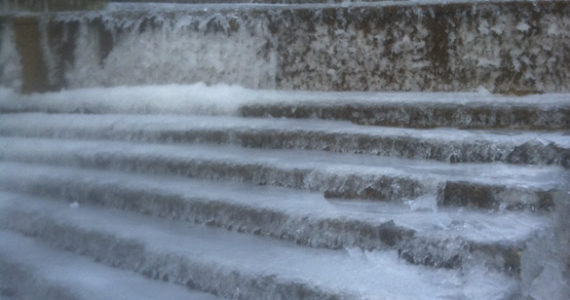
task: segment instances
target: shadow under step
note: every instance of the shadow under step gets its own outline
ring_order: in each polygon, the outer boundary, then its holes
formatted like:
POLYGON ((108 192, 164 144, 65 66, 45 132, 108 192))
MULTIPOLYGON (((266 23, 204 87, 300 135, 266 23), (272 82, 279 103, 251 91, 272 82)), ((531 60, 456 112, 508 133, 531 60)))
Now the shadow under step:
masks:
POLYGON ((25 113, 3 115, 0 121, 0 135, 30 137, 126 140, 134 141, 180 143, 205 143, 238 145, 253 148, 319 150, 348 153, 360 153, 416 159, 427 159, 454 163, 471 162, 504 162, 518 164, 550 164, 570 167, 570 135, 563 132, 552 133, 520 131, 472 131, 452 129, 438 129, 424 130, 355 125, 338 121, 241 118, 221 116, 131 115, 95 115, 25 113))
POLYGON ((30 238, 8 231, 0 230, 0 294, 0 298, 7 297, 18 299, 68 300, 75 299, 95 300, 120 299, 183 299, 214 300, 220 298, 200 292, 193 291, 171 284, 144 279, 135 273, 116 269, 94 263, 91 259, 56 250, 30 238))
POLYGON ((169 221, 87 206, 73 207, 57 202, 36 200, 30 197, 2 193, 0 200, 0 226, 34 237, 56 247, 91 257, 102 263, 122 269, 137 271, 150 278, 161 279, 230 298, 245 299, 365 299, 374 298, 447 299, 451 297, 474 298, 468 293, 481 293, 498 296, 497 300, 509 296, 516 291, 516 280, 488 270, 460 273, 454 270, 434 270, 400 262, 395 253, 390 251, 377 252, 344 251, 304 248, 277 241, 169 221), (451 276, 468 277, 457 281, 446 280, 451 276))
POLYGON ((6 190, 50 197, 79 205, 94 205, 130 211, 153 216, 224 228, 232 231, 270 237, 316 248, 342 249, 356 247, 365 250, 397 249, 401 257, 412 263, 448 268, 460 268, 472 264, 475 259, 485 259, 487 266, 517 275, 520 271, 520 254, 525 248, 525 242, 536 232, 548 226, 547 218, 525 213, 489 214, 484 212, 448 210, 431 211, 429 206, 415 210, 405 206, 385 203, 328 201, 321 194, 273 187, 259 187, 227 183, 222 184, 172 177, 162 177, 135 175, 114 172, 72 169, 9 163, 0 163, 6 175, 0 175, 0 187, 6 190))

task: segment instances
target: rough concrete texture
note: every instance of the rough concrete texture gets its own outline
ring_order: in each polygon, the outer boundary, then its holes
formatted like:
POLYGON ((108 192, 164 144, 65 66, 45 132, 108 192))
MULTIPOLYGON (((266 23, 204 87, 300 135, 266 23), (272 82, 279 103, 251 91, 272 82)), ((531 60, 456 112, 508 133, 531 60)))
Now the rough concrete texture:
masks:
POLYGON ((277 26, 279 41, 278 51, 280 70, 277 79, 281 88, 336 90, 426 90, 451 91, 476 89, 480 85, 492 91, 502 93, 514 93, 568 91, 569 87, 570 7, 567 2, 533 4, 526 2, 504 3, 428 5, 412 7, 401 6, 355 9, 336 9, 283 11, 284 22, 290 26, 277 26))
POLYGON ((570 3, 566 1, 533 2, 523 1, 501 2, 408 5, 390 4, 315 7, 311 8, 294 7, 193 10, 119 10, 61 16, 53 15, 40 17, 48 42, 43 56, 49 56, 51 80, 55 87, 74 87, 204 82, 237 84, 252 88, 323 90, 440 91, 470 91, 483 87, 492 92, 519 95, 530 93, 570 91, 570 3))
POLYGON ((240 114, 247 117, 261 117, 270 116, 276 118, 317 118, 333 120, 345 120, 362 125, 370 125, 423 128, 448 127, 467 129, 528 129, 559 130, 570 129, 570 107, 555 107, 538 109, 534 106, 519 105, 515 106, 491 107, 483 105, 442 105, 411 103, 413 104, 401 103, 365 104, 354 102, 354 103, 325 106, 308 103, 278 103, 246 105, 240 108, 240 114))

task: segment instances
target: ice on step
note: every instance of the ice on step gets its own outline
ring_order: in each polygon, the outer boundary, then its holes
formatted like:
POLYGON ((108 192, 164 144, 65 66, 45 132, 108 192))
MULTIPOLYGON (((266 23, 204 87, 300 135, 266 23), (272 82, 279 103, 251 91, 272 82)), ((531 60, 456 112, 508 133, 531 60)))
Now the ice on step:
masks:
POLYGON ((147 279, 135 273, 116 269, 95 263, 91 259, 57 250, 35 240, 4 230, 0 230, 0 287, 13 293, 16 298, 27 299, 49 299, 58 300, 63 298, 68 299, 100 300, 119 299, 146 299, 150 300, 159 299, 182 299, 213 300, 220 299, 211 295, 190 290, 183 287, 158 281, 147 279))
MULTIPOLYGON (((167 274, 182 276, 171 263, 208 266, 224 274, 239 274, 234 281, 207 283, 211 286, 226 290, 251 276, 268 278, 266 284, 306 284, 309 291, 338 294, 357 299, 501 299, 516 289, 516 280, 489 271, 463 273, 452 270, 438 270, 410 265, 398 260, 396 253, 390 251, 378 252, 368 252, 336 251, 306 248, 252 236, 241 235, 202 227, 163 221, 122 212, 115 212, 91 207, 79 210, 71 210, 59 203, 6 193, 0 193, 0 202, 3 226, 25 232, 31 230, 38 232, 38 238, 49 240, 56 244, 74 243, 73 232, 96 233, 109 238, 109 243, 117 245, 118 241, 135 241, 144 247, 141 255, 147 258, 142 269, 154 265, 167 274), (48 226, 60 234, 43 234, 36 226, 48 226), (24 215, 39 221, 30 226, 21 222, 24 215), (26 200, 26 208, 18 204, 26 200)), ((263 292, 278 297, 283 290, 264 287, 263 292)), ((90 249, 90 244, 74 244, 78 251, 90 249)), ((117 252, 101 252, 101 258, 105 261, 117 252)), ((190 275, 196 270, 189 268, 190 275)), ((108 247, 104 244, 97 247, 108 247)))
MULTIPOLYGON (((271 228, 279 223, 274 219, 255 224, 263 226, 263 230, 271 232, 288 232, 298 230, 304 223, 298 224, 291 220, 305 220, 304 225, 325 220, 339 220, 343 222, 358 220, 367 224, 378 225, 392 221, 398 226, 416 231, 416 236, 439 239, 458 237, 465 240, 487 244, 504 241, 518 243, 528 239, 534 232, 549 227, 547 219, 538 215, 529 215, 524 212, 491 213, 458 209, 445 209, 431 210, 417 209, 395 204, 352 201, 332 201, 325 199, 321 193, 302 191, 266 186, 255 186, 231 183, 220 184, 215 182, 167 176, 138 175, 119 172, 92 170, 0 162, 0 168, 6 172, 0 173, 0 187, 22 192, 34 192, 36 187, 44 185, 47 190, 53 190, 53 186, 60 186, 63 193, 71 199, 86 201, 82 196, 89 191, 95 192, 102 197, 97 203, 104 206, 106 196, 113 200, 115 192, 130 190, 140 194, 146 194, 152 199, 168 198, 177 195, 189 203, 201 201, 240 206, 267 213, 272 212, 285 214, 290 220, 283 223, 284 228, 271 228)), ((164 212, 159 205, 144 207, 142 199, 134 199, 134 203, 126 207, 137 207, 152 215, 159 215, 164 212)), ((433 198, 426 196, 420 206, 425 205, 432 209, 433 198)), ((308 237, 318 240, 318 232, 312 232, 308 237)), ((221 218, 231 222, 233 218, 229 215, 221 218)), ((182 219, 188 216, 182 215, 178 217, 182 219)))
POLYGON ((438 128, 427 130, 403 128, 357 125, 347 121, 339 121, 303 119, 244 118, 233 116, 212 116, 148 115, 114 114, 107 115, 87 114, 62 114, 22 113, 3 115, 0 119, 0 133, 29 136, 45 136, 82 138, 83 139, 101 137, 126 140, 130 139, 151 140, 161 133, 176 132, 182 133, 200 130, 211 130, 233 132, 247 132, 251 134, 272 131, 278 133, 307 132, 316 132, 325 134, 368 135, 378 137, 406 137, 445 142, 474 141, 515 145, 527 142, 539 142, 543 144, 554 143, 561 146, 570 148, 570 136, 564 132, 542 132, 507 130, 462 130, 450 128, 438 128))
POLYGON ((255 90, 236 86, 219 84, 211 86, 200 83, 186 85, 161 85, 127 86, 104 88, 88 88, 29 95, 21 95, 5 88, 0 88, 0 110, 25 110, 59 112, 124 113, 161 113, 227 115, 237 114, 239 107, 247 104, 298 103, 319 105, 344 104, 353 104, 357 103, 368 104, 406 103, 410 105, 415 103, 481 105, 529 105, 551 107, 570 105, 568 94, 555 94, 533 95, 521 97, 492 95, 486 95, 481 93, 401 92, 322 92, 298 91, 255 90))
MULTIPOLYGON (((114 141, 90 141, 12 138, 0 138, 0 157, 6 160, 36 161, 50 163, 59 163, 76 165, 82 163, 96 168, 99 161, 112 161, 123 162, 128 157, 132 163, 114 166, 118 168, 123 167, 130 170, 140 170, 153 171, 146 162, 156 161, 169 162, 201 162, 204 167, 211 163, 223 163, 230 167, 241 169, 255 166, 255 171, 272 170, 280 170, 305 173, 306 178, 300 187, 294 178, 280 177, 284 173, 274 172, 275 178, 267 178, 268 182, 281 179, 292 180, 291 186, 314 189, 339 176, 390 176, 396 178, 416 180, 426 188, 431 188, 445 180, 462 180, 487 184, 497 183, 507 186, 548 189, 557 187, 566 182, 567 171, 557 167, 529 166, 518 166, 503 164, 461 164, 451 165, 445 163, 353 154, 343 154, 320 151, 306 151, 249 149, 232 146, 200 145, 175 145, 131 143, 114 141)), ((211 174, 212 178, 224 178, 232 174, 211 174)), ((158 169, 156 173, 164 173, 166 169, 158 169)), ((241 181, 236 172, 236 180, 241 181)))

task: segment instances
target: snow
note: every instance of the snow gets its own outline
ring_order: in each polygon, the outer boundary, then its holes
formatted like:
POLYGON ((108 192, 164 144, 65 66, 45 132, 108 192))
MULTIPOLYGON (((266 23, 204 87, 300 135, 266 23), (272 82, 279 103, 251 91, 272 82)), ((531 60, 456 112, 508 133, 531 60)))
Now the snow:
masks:
POLYGON ((518 23, 516 27, 517 29, 518 30, 522 32, 527 32, 530 28, 530 27, 526 22, 522 21, 523 22, 518 23))
POLYGON ((549 35, 553 35, 556 36, 560 34, 560 32, 557 24, 550 24, 548 28, 547 32, 549 35))
POLYGON ((19 95, 6 90, 2 90, 1 107, 17 109, 22 108, 29 108, 49 111, 58 110, 65 112, 85 111, 92 112, 155 113, 181 113, 204 114, 235 114, 240 103, 244 102, 252 92, 237 86, 220 85, 208 88, 204 83, 184 86, 175 85, 155 86, 97 88, 80 89, 41 94, 25 95, 19 95))

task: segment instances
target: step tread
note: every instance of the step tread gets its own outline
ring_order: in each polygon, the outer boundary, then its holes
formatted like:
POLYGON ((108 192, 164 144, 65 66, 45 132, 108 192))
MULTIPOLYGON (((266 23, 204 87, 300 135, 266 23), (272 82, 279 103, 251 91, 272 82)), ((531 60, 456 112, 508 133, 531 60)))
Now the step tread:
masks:
MULTIPOLYGON (((269 276, 289 282, 306 282, 319 289, 340 294, 347 294, 368 299, 446 299, 451 296, 464 296, 468 299, 475 298, 479 300, 481 295, 473 296, 468 293, 482 293, 488 296, 497 293, 502 294, 506 286, 513 286, 513 280, 497 274, 475 274, 477 280, 448 280, 460 276, 458 272, 447 270, 434 270, 422 267, 409 265, 398 260, 395 254, 390 252, 377 252, 363 253, 351 251, 336 251, 321 249, 302 248, 285 243, 203 227, 176 223, 120 212, 84 206, 72 208, 63 203, 37 200, 32 197, 6 193, 2 193, 0 199, 1 214, 4 225, 9 226, 13 223, 24 222, 15 215, 22 213, 35 220, 45 218, 69 228, 86 232, 103 232, 118 238, 142 243, 146 250, 157 253, 181 255, 190 260, 197 260, 214 268, 219 268, 264 276, 269 276), (477 288, 471 286, 469 282, 477 284, 477 288), (409 290, 410 286, 417 287, 409 290), (500 286, 495 283, 502 282, 500 286)), ((469 272, 466 276, 473 276, 473 272, 469 272)))
POLYGON ((94 162, 105 157, 111 157, 115 159, 134 158, 141 160, 147 159, 159 162, 216 162, 235 166, 254 165, 258 167, 271 167, 283 170, 301 170, 309 173, 317 170, 323 174, 364 175, 378 176, 383 175, 400 178, 411 178, 429 186, 434 186, 445 180, 463 181, 487 184, 498 184, 503 186, 545 189, 550 189, 565 184, 568 172, 562 168, 547 166, 520 166, 497 163, 489 164, 448 164, 440 162, 403 159, 399 158, 317 151, 250 149, 232 146, 206 145, 181 145, 147 144, 112 141, 84 141, 57 139, 25 138, 0 138, 0 158, 4 160, 46 161, 51 163, 68 161, 79 158, 94 162))
POLYGON ((507 107, 525 107, 543 109, 570 107, 569 93, 556 93, 524 96, 520 97, 514 96, 490 95, 482 93, 456 92, 330 92, 254 90, 234 86, 218 85, 209 87, 202 84, 183 85, 96 88, 89 88, 30 95, 19 95, 6 90, 0 91, 0 111, 47 111, 51 112, 132 113, 222 114, 238 114, 240 107, 253 104, 273 105, 278 104, 305 104, 325 106, 336 105, 351 105, 358 104, 377 105, 394 104, 408 106, 423 104, 432 105, 507 107))
MULTIPOLYGON (((55 287, 63 290, 76 299, 178 299, 199 299, 208 300, 221 299, 211 295, 194 291, 170 284, 146 279, 135 273, 116 269, 92 262, 91 259, 53 249, 37 241, 5 230, 0 230, 0 269, 16 270, 23 275, 18 277, 12 272, 12 278, 8 277, 3 279, 16 285, 7 288, 16 292, 16 296, 20 293, 27 294, 22 298, 38 296, 48 297, 49 293, 42 296, 42 288, 51 288, 55 287)), ((0 278, 7 275, 0 271, 0 278)))
POLYGON ((153 134, 172 132, 202 131, 213 130, 218 131, 245 132, 253 134, 264 132, 292 133, 301 132, 311 132, 323 134, 361 135, 375 137, 405 137, 443 142, 467 142, 496 143, 506 145, 518 145, 529 142, 534 142, 544 144, 553 143, 561 147, 570 149, 570 133, 565 131, 553 132, 541 132, 517 130, 465 130, 450 128, 419 129, 357 125, 347 121, 336 121, 313 119, 247 118, 228 116, 191 116, 169 115, 139 115, 117 114, 107 115, 24 113, 20 114, 5 114, 0 120, 0 133, 30 136, 40 136, 44 135, 65 137, 69 134, 76 138, 95 136, 113 137, 115 132, 117 138, 126 138, 133 137, 137 134, 142 133, 152 140, 153 134))
POLYGON ((381 202, 331 201, 324 198, 322 193, 294 190, 277 187, 227 183, 219 183, 168 176, 158 176, 140 175, 117 172, 0 162, 0 168, 5 171, 0 174, 0 185, 14 189, 17 185, 21 191, 26 191, 27 186, 49 182, 53 185, 68 186, 72 194, 72 186, 80 186, 86 189, 105 190, 125 190, 137 191, 150 196, 161 196, 178 195, 187 202, 200 201, 214 201, 228 205, 238 205, 261 211, 283 213, 293 218, 302 219, 307 218, 305 222, 330 219, 345 221, 355 220, 375 226, 393 222, 398 226, 416 231, 415 237, 460 239, 482 244, 502 243, 507 244, 517 244, 525 241, 534 233, 549 226, 548 218, 523 212, 489 213, 482 211, 458 209, 444 209, 432 210, 436 199, 424 199, 424 203, 410 203, 410 206, 381 202))
POLYGON ((480 163, 501 162, 519 164, 558 165, 570 168, 570 134, 566 132, 537 132, 514 130, 463 130, 448 128, 426 129, 414 129, 357 125, 344 121, 333 121, 317 119, 294 119, 245 118, 226 116, 135 115, 98 115, 24 113, 3 115, 0 119, 0 136, 89 139, 101 139, 175 143, 199 143, 228 144, 251 148, 280 149, 319 150, 334 152, 367 154, 414 159, 425 159, 456 163, 480 163))

